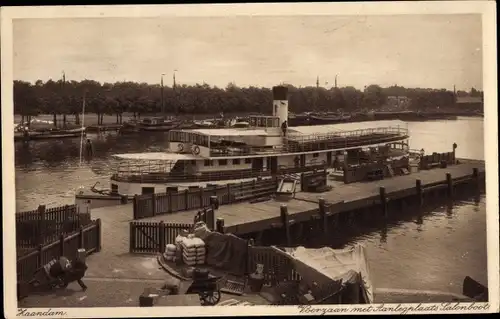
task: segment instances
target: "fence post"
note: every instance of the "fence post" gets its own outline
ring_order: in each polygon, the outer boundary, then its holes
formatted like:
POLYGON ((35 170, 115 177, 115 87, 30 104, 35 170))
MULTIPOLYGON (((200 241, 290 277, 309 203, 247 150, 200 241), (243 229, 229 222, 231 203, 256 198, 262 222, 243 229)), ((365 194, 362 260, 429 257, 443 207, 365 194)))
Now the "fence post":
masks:
POLYGON ((232 203, 231 188, 231 183, 229 183, 225 186, 227 187, 227 192, 228 204, 232 203))
POLYGON ((152 216, 156 216, 156 194, 154 193, 151 194, 152 206, 152 216))
MULTIPOLYGON (((168 190, 168 213, 172 213, 172 193, 174 193, 170 190, 169 192, 168 190)), ((177 200, 177 197, 176 198, 177 200)))
POLYGON ((455 164, 456 164, 456 160, 455 162, 456 156, 456 148, 458 147, 457 143, 453 143, 453 144, 452 148, 453 146, 452 159, 452 163, 455 164))
POLYGON ((187 211, 189 208, 189 201, 188 203, 189 195, 189 189, 185 189, 184 193, 185 203, 185 210, 187 211))
POLYGON ((215 194, 214 196, 210 196, 210 206, 215 210, 217 210, 219 207, 219 201, 217 196, 215 194))
POLYGON ((133 220, 138 219, 138 196, 136 193, 133 198, 133 220))
POLYGON ((380 187, 379 190, 379 192, 381 204, 383 215, 386 219, 388 216, 388 209, 386 193, 385 187, 380 187))
POLYGON ((291 236, 290 229, 289 216, 287 206, 286 204, 281 204, 280 209, 280 213, 281 219, 283 226, 285 229, 286 242, 289 247, 291 244, 291 236))
POLYGON ((200 208, 204 207, 204 188, 202 187, 200 187, 199 192, 200 206, 199 206, 200 208))
POLYGON ((43 257, 42 255, 43 249, 43 245, 40 244, 37 249, 38 251, 37 261, 37 265, 36 269, 40 268, 43 264, 42 265, 43 261, 43 257))
POLYGON ((45 205, 39 205, 38 210, 38 244, 40 245, 44 244, 45 226, 46 209, 45 205))
POLYGON ((97 232, 97 239, 96 252, 97 252, 101 251, 102 247, 101 245, 102 243, 102 225, 101 220, 100 218, 96 220, 97 232))
POLYGON ((224 234, 224 219, 222 218, 217 218, 216 225, 216 231, 222 234, 224 234))
POLYGON ((164 253, 166 248, 165 239, 165 225, 163 221, 162 220, 159 224, 159 237, 160 235, 159 241, 159 245, 160 245, 159 249, 160 253, 164 253))
POLYGON ((130 222, 129 225, 129 251, 130 253, 134 252, 135 248, 135 224, 134 222, 130 222))
POLYGON ((64 256, 65 252, 64 245, 65 241, 65 237, 64 234, 61 234, 59 238, 60 252, 60 256, 64 256))
POLYGON ((82 226, 80 226, 79 234, 80 238, 79 243, 79 248, 85 248, 84 231, 84 227, 82 226))
POLYGON ((446 173, 447 192, 448 197, 450 200, 453 196, 453 182, 452 178, 451 173, 446 173))

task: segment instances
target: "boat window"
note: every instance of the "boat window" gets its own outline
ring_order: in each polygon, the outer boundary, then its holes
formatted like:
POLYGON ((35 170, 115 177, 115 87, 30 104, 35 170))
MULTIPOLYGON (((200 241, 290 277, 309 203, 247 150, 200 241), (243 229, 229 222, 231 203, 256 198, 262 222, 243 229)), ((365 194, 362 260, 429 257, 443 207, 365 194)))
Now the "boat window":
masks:
POLYGON ((204 160, 204 166, 211 166, 211 160, 204 160))
POLYGON ((319 153, 314 153, 313 156, 315 158, 319 157, 319 153))
POLYGON ((220 159, 219 162, 219 166, 222 166, 227 165, 227 160, 225 159, 220 159))
POLYGON ((250 158, 245 158, 245 164, 251 164, 252 163, 252 159, 250 158))
POLYGON ((155 187, 142 187, 142 195, 149 194, 153 194, 155 189, 153 188, 155 187))
POLYGON ((240 163, 240 159, 233 159, 233 164, 235 165, 239 165, 240 163))
POLYGON ((273 118, 267 118, 266 128, 267 127, 273 127, 273 118))

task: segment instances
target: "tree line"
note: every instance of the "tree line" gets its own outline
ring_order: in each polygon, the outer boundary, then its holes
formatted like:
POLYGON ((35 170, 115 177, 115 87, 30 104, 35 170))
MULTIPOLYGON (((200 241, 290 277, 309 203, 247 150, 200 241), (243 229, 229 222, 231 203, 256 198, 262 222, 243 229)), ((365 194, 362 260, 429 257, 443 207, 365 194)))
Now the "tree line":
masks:
MULTIPOLYGON (((68 115, 74 116, 75 123, 79 125, 84 99, 85 101, 85 113, 96 113, 101 124, 104 115, 116 115, 117 123, 121 123, 123 113, 132 113, 134 117, 144 114, 159 114, 163 109, 166 114, 189 114, 249 113, 253 112, 267 114, 271 112, 272 98, 271 88, 257 87, 239 87, 231 82, 224 89, 206 84, 166 86, 152 84, 131 82, 103 83, 91 80, 76 81, 50 80, 44 82, 39 80, 32 84, 24 81, 14 81, 14 113, 26 118, 42 114, 52 114, 56 126, 58 116, 62 115, 64 123, 68 115)), ((298 88, 289 84, 289 111, 296 113, 315 111, 363 112, 384 109, 394 104, 394 97, 405 97, 407 109, 424 111, 438 108, 443 109, 453 107, 457 96, 482 96, 484 93, 473 88, 469 92, 461 91, 455 92, 443 89, 413 88, 394 86, 383 88, 378 85, 370 85, 361 90, 352 87, 330 88, 311 86, 298 88)))

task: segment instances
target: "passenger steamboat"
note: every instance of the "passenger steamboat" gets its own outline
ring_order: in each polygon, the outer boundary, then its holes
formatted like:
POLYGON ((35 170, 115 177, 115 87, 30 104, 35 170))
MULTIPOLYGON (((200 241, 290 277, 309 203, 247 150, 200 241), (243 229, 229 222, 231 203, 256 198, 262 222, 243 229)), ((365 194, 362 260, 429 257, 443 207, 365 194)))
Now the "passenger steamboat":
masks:
POLYGON ((195 186, 203 187, 207 184, 225 184, 261 178, 294 174, 320 169, 342 169, 347 165, 358 165, 362 162, 372 160, 377 154, 386 159, 408 156, 409 152, 408 143, 409 135, 407 129, 399 127, 382 127, 347 131, 331 130, 325 133, 311 133, 311 131, 320 132, 322 126, 306 127, 288 127, 288 89, 284 86, 275 86, 273 90, 273 109, 272 116, 249 116, 247 127, 235 127, 220 129, 179 129, 168 131, 169 139, 168 152, 121 154, 112 155, 116 162, 116 170, 112 176, 109 189, 86 188, 82 187, 76 192, 76 205, 85 203, 92 208, 118 204, 139 194, 163 193, 172 188, 180 190, 195 186))

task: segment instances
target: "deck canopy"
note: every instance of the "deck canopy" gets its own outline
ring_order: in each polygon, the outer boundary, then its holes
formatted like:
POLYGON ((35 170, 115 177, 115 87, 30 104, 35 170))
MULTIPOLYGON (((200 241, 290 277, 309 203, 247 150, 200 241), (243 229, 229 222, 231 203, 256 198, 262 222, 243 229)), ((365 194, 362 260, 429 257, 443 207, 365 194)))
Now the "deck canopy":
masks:
MULTIPOLYGON (((116 166, 116 174, 119 176, 138 175, 145 174, 160 174, 169 173, 176 170, 179 165, 176 165, 178 161, 183 164, 200 158, 191 154, 184 154, 164 152, 152 152, 150 153, 141 153, 119 154, 111 155, 117 161, 116 166)), ((185 164, 181 166, 184 168, 185 164)))

